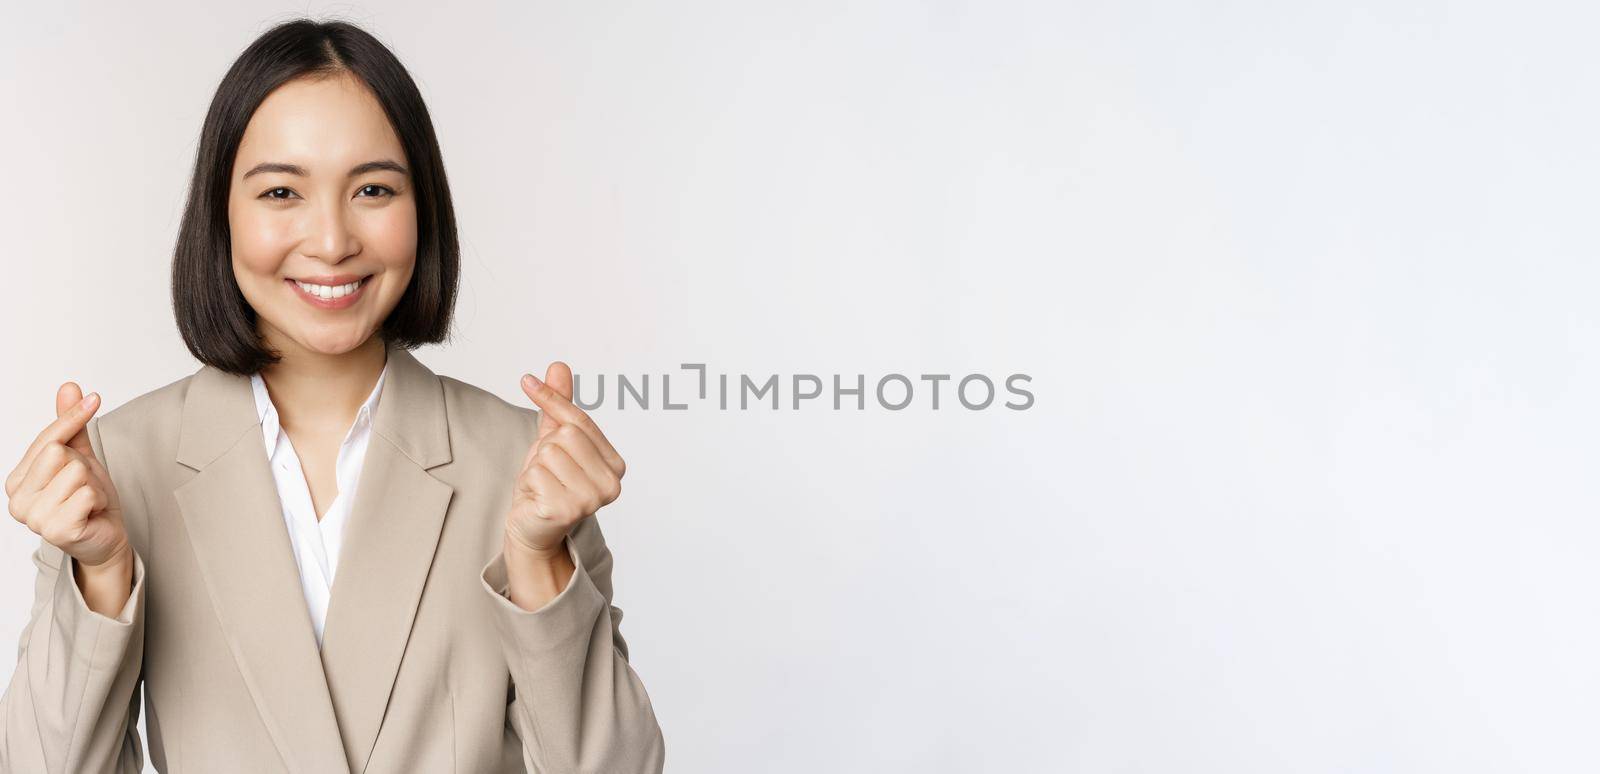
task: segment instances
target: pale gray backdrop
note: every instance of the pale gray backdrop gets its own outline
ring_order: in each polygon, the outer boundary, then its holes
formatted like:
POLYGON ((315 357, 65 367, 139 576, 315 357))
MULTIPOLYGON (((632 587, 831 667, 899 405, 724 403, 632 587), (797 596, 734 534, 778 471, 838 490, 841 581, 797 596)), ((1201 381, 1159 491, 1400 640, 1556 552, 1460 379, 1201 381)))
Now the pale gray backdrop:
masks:
MULTIPOLYGON (((458 206, 466 268, 455 343, 418 353, 433 368, 521 401, 517 375, 561 357, 583 374, 658 373, 702 361, 715 373, 1032 373, 1032 410, 855 410, 595 411, 631 465, 624 498, 602 512, 631 650, 665 729, 670 772, 1576 772, 1600 769, 1600 655, 1595 468, 1600 339, 1596 297, 1596 15, 1576 2, 1026 3, 990 2, 364 3, 25 4, 6 8, 0 28, 3 265, 0 440, 6 470, 47 420, 59 381, 76 378, 114 405, 194 371, 168 311, 168 264, 203 112, 226 66, 257 33, 295 13, 338 14, 369 26, 411 67, 434 113, 458 206)), ((7 521, 0 530, 0 643, 15 644, 31 599, 33 534, 7 521)))

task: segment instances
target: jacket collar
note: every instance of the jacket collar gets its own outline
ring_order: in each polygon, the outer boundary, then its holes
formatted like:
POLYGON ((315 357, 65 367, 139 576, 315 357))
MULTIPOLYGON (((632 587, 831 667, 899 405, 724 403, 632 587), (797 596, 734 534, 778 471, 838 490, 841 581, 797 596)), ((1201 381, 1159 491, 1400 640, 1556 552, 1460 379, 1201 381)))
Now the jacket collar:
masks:
MULTIPOLYGON (((438 376, 415 358, 408 350, 388 344, 387 359, 373 424, 374 432, 388 439, 409 459, 426 470, 452 461, 443 395, 438 376)), ((245 431, 261 426, 262 418, 257 411, 250 377, 230 374, 208 365, 194 373, 185 401, 176 461, 197 471, 205 467, 234 445, 245 431)))
MULTIPOLYGON (((250 378, 254 402, 263 433, 264 448, 269 458, 274 454, 279 437, 282 433, 281 423, 276 406, 272 401, 269 390, 260 374, 254 374, 250 378)), ((369 426, 380 396, 388 370, 387 361, 368 396, 359 408, 355 418, 342 443, 347 445, 362 428, 369 426)))
POLYGON ((426 471, 452 460, 442 380, 403 349, 391 347, 373 424, 373 436, 358 481, 319 651, 267 456, 249 379, 206 366, 193 376, 185 400, 176 461, 198 472, 173 491, 209 598, 254 703, 288 770, 299 772, 361 771, 370 759, 410 635, 454 489, 426 471))

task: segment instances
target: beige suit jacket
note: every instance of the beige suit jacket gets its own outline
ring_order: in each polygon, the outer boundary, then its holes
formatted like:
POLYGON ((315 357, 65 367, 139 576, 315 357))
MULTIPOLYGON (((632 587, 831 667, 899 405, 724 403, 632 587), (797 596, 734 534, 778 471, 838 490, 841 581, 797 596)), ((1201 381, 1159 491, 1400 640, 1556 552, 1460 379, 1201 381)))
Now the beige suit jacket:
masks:
POLYGON ((46 542, 34 554, 37 578, 30 620, 22 635, 16 669, 0 705, 0 763, 8 772, 138 772, 147 750, 135 729, 143 701, 150 759, 158 770, 175 774, 226 772, 662 772, 665 746, 648 694, 631 666, 612 597, 612 558, 595 517, 577 524, 566 543, 577 570, 561 593, 538 611, 524 611, 505 597, 503 527, 515 476, 536 433, 538 414, 457 380, 436 375, 403 349, 389 349, 390 366, 344 541, 319 653, 262 440, 249 380, 208 367, 98 417, 87 429, 118 490, 136 562, 133 594, 117 619, 89 611, 76 584, 74 563, 46 542))

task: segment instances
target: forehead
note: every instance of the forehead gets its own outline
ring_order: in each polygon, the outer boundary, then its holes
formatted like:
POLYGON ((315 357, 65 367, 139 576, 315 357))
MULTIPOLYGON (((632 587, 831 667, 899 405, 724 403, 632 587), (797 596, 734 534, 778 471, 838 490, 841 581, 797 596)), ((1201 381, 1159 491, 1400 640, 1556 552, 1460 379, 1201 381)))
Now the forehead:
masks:
POLYGON ((240 145, 234 169, 236 177, 260 161, 299 163, 313 173, 336 171, 342 175, 351 165, 386 156, 404 162, 400 141, 378 101, 365 84, 346 72, 332 77, 294 79, 268 94, 250 119, 240 145))

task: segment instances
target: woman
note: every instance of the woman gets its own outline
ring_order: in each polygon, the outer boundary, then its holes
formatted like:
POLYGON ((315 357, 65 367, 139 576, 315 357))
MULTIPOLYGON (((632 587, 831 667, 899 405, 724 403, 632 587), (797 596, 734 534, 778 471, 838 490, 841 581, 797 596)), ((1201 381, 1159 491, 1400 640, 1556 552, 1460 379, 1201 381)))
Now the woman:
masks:
POLYGON ((390 50, 356 26, 300 20, 268 30, 243 53, 224 78, 208 111, 174 261, 174 305, 182 337, 203 368, 95 419, 101 400, 69 382, 57 394, 57 414, 5 480, 11 515, 40 535, 34 604, 0 713, 4 770, 19 772, 140 771, 146 756, 136 729, 142 683, 150 759, 166 772, 661 772, 665 747, 649 698, 631 666, 612 598, 611 557, 593 513, 619 495, 625 463, 594 422, 571 402, 571 371, 560 362, 521 383, 538 413, 426 369, 408 350, 446 338, 456 285, 458 249, 450 195, 430 118, 415 84, 390 50))

